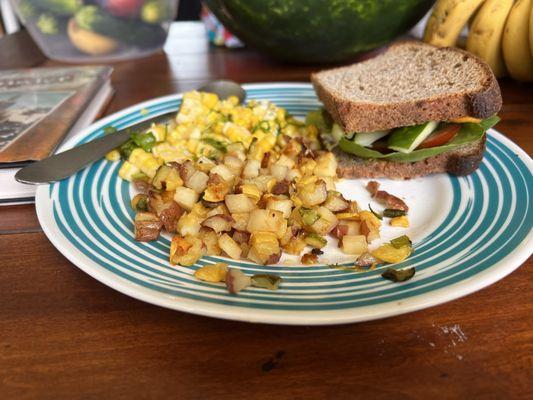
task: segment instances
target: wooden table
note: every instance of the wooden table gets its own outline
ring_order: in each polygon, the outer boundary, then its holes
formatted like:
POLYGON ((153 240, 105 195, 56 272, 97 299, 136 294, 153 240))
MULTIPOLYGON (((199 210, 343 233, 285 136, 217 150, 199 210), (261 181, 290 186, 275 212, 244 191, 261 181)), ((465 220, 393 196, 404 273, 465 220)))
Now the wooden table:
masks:
MULTIPOLYGON (((0 208, 0 399, 123 398, 230 399, 247 397, 251 399, 345 399, 359 398, 426 399, 430 398, 489 399, 531 398, 533 391, 533 286, 531 257, 522 267, 500 282, 467 297, 426 310, 373 322, 327 327, 291 327, 260 325, 211 319, 163 309, 127 297, 99 283, 75 267, 52 246, 40 228, 32 205, 0 208)), ((309 73, 320 67, 281 64, 250 50, 209 49, 196 25, 181 25, 170 40, 169 53, 114 65, 113 84, 117 92, 106 113, 112 112, 146 99, 190 89, 215 78, 228 78, 243 82, 278 81, 308 81, 309 73)), ((502 79, 504 103, 498 128, 531 154, 533 150, 533 87, 502 79)))

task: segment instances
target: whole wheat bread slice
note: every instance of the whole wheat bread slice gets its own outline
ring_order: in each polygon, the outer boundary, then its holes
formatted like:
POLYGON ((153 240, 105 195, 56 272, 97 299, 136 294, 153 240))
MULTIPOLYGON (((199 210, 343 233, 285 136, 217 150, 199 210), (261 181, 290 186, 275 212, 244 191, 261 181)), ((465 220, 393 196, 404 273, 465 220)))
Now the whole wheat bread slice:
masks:
POLYGON ((466 144, 452 151, 447 152, 416 162, 402 162, 388 161, 381 159, 365 159, 344 152, 336 148, 333 151, 336 157, 338 164, 337 172, 339 177, 348 178, 378 178, 401 179, 409 179, 424 176, 435 173, 443 173, 445 172, 460 176, 467 175, 476 170, 482 161, 486 140, 485 134, 483 138, 474 143, 466 144))
POLYGON ((456 118, 467 116, 484 119, 493 115, 500 110, 502 102, 501 94, 497 81, 488 65, 477 57, 460 49, 452 48, 438 48, 421 42, 409 41, 392 45, 383 53, 369 60, 349 66, 322 71, 310 76, 318 96, 335 121, 341 125, 346 132, 366 132, 412 125, 430 121, 446 121, 456 118))

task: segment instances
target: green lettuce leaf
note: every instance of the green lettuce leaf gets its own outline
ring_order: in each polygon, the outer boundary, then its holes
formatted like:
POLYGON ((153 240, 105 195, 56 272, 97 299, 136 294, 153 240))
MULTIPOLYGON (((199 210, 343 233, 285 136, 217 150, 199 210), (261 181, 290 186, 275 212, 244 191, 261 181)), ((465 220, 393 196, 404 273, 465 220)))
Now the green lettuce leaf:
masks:
POLYGON ((386 154, 358 145, 344 137, 339 141, 339 148, 345 152, 355 155, 362 158, 385 159, 400 162, 415 162, 453 150, 458 147, 469 143, 473 143, 481 139, 486 130, 497 124, 500 119, 497 115, 479 122, 479 124, 473 123, 463 123, 461 129, 451 141, 444 145, 430 148, 415 150, 410 153, 406 153, 394 152, 386 154))

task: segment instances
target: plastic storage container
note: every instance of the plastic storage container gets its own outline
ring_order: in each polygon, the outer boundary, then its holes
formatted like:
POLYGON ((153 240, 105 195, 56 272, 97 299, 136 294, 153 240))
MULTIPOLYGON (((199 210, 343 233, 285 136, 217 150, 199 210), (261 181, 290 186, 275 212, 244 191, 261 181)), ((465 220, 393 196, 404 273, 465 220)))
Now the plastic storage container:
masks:
POLYGON ((61 61, 78 63, 85 62, 116 61, 143 57, 161 49, 166 39, 170 22, 174 20, 177 10, 178 0, 11 0, 20 18, 35 41, 47 57, 61 61))

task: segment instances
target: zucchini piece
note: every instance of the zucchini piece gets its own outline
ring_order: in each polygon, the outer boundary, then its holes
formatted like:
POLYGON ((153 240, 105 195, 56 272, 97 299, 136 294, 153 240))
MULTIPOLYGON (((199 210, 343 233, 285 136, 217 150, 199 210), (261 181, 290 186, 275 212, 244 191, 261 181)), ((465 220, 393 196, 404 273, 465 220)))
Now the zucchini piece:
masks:
POLYGON ((83 0, 32 0, 31 3, 35 6, 43 10, 59 15, 64 16, 68 16, 73 15, 81 8, 83 4, 83 0))
POLYGON ((94 5, 89 5, 81 8, 75 15, 75 21, 80 28, 85 29, 107 36, 117 39, 129 45, 143 47, 152 47, 163 44, 166 38, 166 31, 159 25, 148 24, 137 20, 130 20, 115 18, 98 7, 94 5))
POLYGON ((430 121, 423 124, 395 129, 389 138, 388 143, 388 148, 403 153, 410 153, 420 145, 438 126, 438 122, 430 121))
POLYGON ((354 143, 358 144, 358 145, 366 147, 371 145, 371 144, 389 134, 391 130, 380 130, 380 131, 356 133, 353 139, 354 143))

